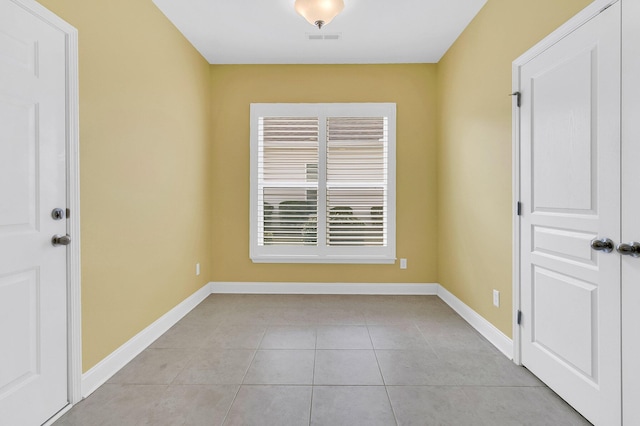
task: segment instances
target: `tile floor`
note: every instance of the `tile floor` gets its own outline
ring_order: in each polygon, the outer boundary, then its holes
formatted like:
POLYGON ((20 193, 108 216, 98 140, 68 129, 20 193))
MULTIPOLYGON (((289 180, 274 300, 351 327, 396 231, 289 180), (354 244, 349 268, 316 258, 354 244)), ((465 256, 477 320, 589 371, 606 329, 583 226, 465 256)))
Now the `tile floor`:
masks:
POLYGON ((584 419, 524 368, 514 365, 438 298, 432 296, 234 295, 212 295, 90 396, 56 422, 55 426, 78 425, 332 425, 589 425, 584 419))

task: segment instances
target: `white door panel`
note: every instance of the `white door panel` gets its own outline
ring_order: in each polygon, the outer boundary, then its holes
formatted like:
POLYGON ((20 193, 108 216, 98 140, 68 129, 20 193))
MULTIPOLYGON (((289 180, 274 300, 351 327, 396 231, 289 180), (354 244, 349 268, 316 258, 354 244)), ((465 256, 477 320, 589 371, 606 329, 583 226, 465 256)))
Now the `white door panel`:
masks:
MULTIPOLYGON (((36 52, 37 44, 31 37, 15 37, 14 33, 3 30, 0 30, 0 61, 5 63, 7 66, 12 67, 19 72, 24 72, 32 74, 36 74, 35 62, 36 64, 36 52)), ((16 17, 15 11, 11 17, 16 17)))
POLYGON ((5 342, 12 342, 4 349, 1 357, 5 365, 0 371, 0 394, 10 393, 27 382, 37 377, 41 371, 40 355, 38 334, 40 326, 37 316, 38 308, 38 294, 41 289, 37 270, 33 269, 28 271, 17 273, 0 278, 0 311, 5 312, 11 312, 15 314, 11 322, 0 322, 0 334, 5 342))
POLYGON ((67 234, 66 220, 53 220, 51 213, 54 208, 66 208, 66 42, 64 34, 10 0, 0 0, 0 425, 40 425, 67 404, 67 301, 66 248, 52 246, 51 239, 54 234, 67 234))
POLYGON ((0 182, 12 182, 3 192, 3 198, 0 207, 0 235, 17 232, 38 231, 37 217, 36 150, 36 136, 35 132, 36 114, 36 105, 32 102, 25 102, 20 99, 0 95, 0 116, 7 128, 2 132, 6 135, 11 135, 13 142, 0 144, 0 182))
POLYGON ((616 253, 594 252, 590 246, 591 239, 607 237, 618 243, 620 238, 620 5, 618 2, 521 67, 520 74, 522 100, 520 128, 520 157, 522 214, 520 239, 521 249, 522 363, 596 425, 616 425, 621 423, 620 258, 616 253))
POLYGON ((595 48, 591 48, 557 64, 553 58, 545 58, 539 66, 548 66, 550 60, 552 65, 550 69, 544 68, 528 78, 529 86, 528 91, 533 101, 531 105, 532 156, 533 208, 534 212, 556 212, 593 214, 597 197, 591 184, 593 178, 597 179, 592 143, 592 84, 593 80, 595 48))
POLYGON ((537 225, 532 227, 533 234, 532 239, 532 253, 541 257, 545 256, 552 260, 563 262, 576 262, 585 265, 597 266, 597 258, 596 254, 590 247, 590 241, 597 237, 595 233, 553 228, 537 225))
POLYGON ((588 377, 596 377, 593 348, 596 348, 597 332, 593 327, 594 308, 597 304, 597 286, 585 281, 544 268, 535 265, 533 269, 532 288, 531 339, 547 355, 554 356, 556 362, 566 363, 570 368, 582 372, 588 377))

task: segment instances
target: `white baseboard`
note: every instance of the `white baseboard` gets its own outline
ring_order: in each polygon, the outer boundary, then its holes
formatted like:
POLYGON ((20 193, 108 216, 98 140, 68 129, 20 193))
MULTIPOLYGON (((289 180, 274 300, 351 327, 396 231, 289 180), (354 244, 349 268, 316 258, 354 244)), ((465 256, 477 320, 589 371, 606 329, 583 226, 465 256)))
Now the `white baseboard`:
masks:
POLYGON ((439 284, 438 292, 438 296, 464 319, 509 359, 513 359, 513 341, 501 331, 459 299, 439 284))
POLYGON ((415 283, 287 283, 233 282, 211 282, 211 293, 260 294, 342 294, 365 295, 437 295, 439 284, 415 283))
POLYGON ((84 399, 93 392, 164 333, 181 319, 201 302, 211 294, 210 284, 208 283, 200 289, 129 340, 88 371, 82 375, 82 395, 84 399))

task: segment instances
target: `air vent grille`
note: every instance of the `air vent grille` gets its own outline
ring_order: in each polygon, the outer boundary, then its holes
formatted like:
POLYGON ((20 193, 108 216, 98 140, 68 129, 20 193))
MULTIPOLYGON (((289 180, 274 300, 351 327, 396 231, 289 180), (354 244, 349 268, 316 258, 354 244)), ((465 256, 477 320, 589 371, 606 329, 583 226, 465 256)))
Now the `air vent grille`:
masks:
POLYGON ((312 41, 333 40, 341 40, 341 33, 325 33, 321 34, 315 33, 307 33, 307 36, 308 40, 312 41))

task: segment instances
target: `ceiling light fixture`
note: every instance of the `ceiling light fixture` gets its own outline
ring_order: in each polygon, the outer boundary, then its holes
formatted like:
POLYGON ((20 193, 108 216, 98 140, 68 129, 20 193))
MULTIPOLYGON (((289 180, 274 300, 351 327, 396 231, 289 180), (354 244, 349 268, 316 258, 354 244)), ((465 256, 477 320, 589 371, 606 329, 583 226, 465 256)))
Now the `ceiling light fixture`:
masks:
POLYGON ((344 6, 343 0, 296 0, 294 6, 297 13, 304 17, 310 24, 317 26, 319 30, 324 26, 330 23, 332 19, 336 16, 343 10, 344 6))

